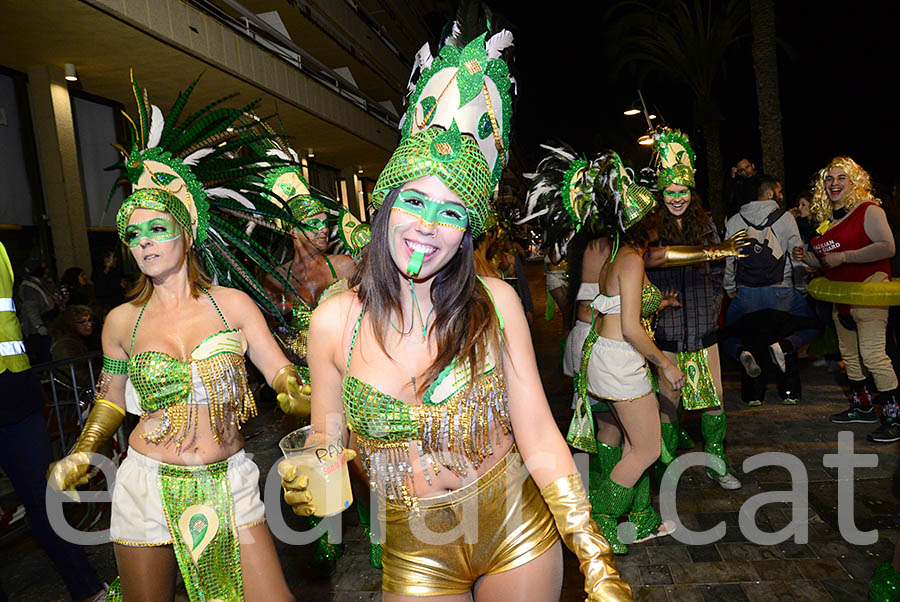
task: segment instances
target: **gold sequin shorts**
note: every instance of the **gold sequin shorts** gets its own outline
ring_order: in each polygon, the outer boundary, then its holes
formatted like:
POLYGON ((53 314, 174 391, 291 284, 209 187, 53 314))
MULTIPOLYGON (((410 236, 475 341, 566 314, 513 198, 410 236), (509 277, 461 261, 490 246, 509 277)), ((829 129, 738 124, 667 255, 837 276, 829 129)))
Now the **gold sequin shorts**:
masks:
POLYGON ((384 591, 407 595, 427 596, 469 593, 478 577, 514 569, 538 557, 554 545, 558 538, 554 520, 514 445, 507 454, 476 481, 443 495, 419 500, 420 513, 417 517, 404 506, 383 499, 381 505, 385 521, 385 540, 382 559, 383 567, 382 587, 384 591))
MULTIPOLYGON (((157 475, 161 462, 138 452, 130 448, 127 456, 118 469, 112 496, 110 524, 110 537, 113 542, 124 545, 142 547, 172 545, 172 536, 168 527, 159 490, 157 475)), ((245 454, 243 449, 228 458, 227 472, 234 504, 235 524, 241 529, 265 522, 265 508, 262 502, 259 489, 259 471, 255 463, 245 454)))

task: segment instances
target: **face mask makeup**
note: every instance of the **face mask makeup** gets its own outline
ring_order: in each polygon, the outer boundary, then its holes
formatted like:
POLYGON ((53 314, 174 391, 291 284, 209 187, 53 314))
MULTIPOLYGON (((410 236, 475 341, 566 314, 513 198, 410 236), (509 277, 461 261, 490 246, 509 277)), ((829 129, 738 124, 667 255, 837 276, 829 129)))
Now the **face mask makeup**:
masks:
POLYGON ((301 224, 302 224, 301 229, 306 232, 315 232, 322 229, 326 227, 326 221, 320 218, 310 218, 302 221, 301 224))
POLYGON ((180 230, 176 227, 174 223, 170 218, 161 217, 158 217, 127 225, 125 235, 127 244, 129 248, 135 248, 140 245, 140 241, 144 238, 159 242, 163 242, 178 239, 181 235, 180 230))
POLYGON ((465 231, 468 225, 468 215, 463 207, 456 203, 436 201, 430 199, 420 192, 413 190, 402 190, 398 195, 391 210, 400 211, 419 218, 423 222, 437 226, 444 226, 465 231))
POLYGON ((679 191, 664 191, 663 196, 667 198, 678 199, 684 198, 690 194, 690 189, 687 189, 679 191))

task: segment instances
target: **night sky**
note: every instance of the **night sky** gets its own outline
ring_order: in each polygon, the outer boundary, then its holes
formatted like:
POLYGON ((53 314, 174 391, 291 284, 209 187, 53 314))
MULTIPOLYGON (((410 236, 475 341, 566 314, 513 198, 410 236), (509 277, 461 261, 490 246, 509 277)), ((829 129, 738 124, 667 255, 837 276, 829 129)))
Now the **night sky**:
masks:
MULTIPOLYGON (((789 201, 806 186, 814 172, 838 154, 849 154, 871 172, 877 184, 888 189, 900 173, 900 85, 900 21, 895 1, 816 2, 776 0, 779 37, 791 50, 779 49, 779 62, 787 192, 789 201)), ((668 124, 699 138, 699 125, 693 119, 693 98, 688 88, 654 75, 642 82, 626 71, 613 79, 602 59, 604 47, 615 49, 615 40, 605 38, 601 18, 608 2, 573 2, 559 0, 524 10, 521 0, 493 0, 490 5, 514 24, 519 92, 514 128, 526 170, 538 161, 537 144, 558 137, 585 153, 607 145, 637 164, 648 161, 650 151, 634 142, 646 127, 642 118, 622 115, 640 87, 649 105, 660 110, 668 124)), ((718 81, 717 99, 723 114, 722 147, 726 169, 747 153, 761 166, 755 88, 749 34, 746 40, 735 44, 718 81)), ((705 175, 699 174, 698 182, 705 182, 705 175)))

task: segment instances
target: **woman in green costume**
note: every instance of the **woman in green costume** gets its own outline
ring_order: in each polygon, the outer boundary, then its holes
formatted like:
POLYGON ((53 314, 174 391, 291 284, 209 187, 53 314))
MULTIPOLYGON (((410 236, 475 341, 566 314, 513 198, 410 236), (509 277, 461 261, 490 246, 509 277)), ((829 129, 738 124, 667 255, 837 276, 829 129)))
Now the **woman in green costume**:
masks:
POLYGON ((292 600, 265 519, 255 464, 244 454, 240 426, 257 412, 247 379, 244 357, 248 355, 277 393, 282 410, 295 414, 308 413, 308 400, 300 392, 297 373, 270 334, 265 319, 251 296, 234 288, 213 285, 207 273, 215 274, 217 281, 243 285, 268 309, 263 289, 230 251, 236 247, 248 253, 263 269, 274 270, 274 265, 227 219, 236 205, 245 216, 290 219, 245 179, 271 168, 264 155, 232 162, 227 151, 247 144, 239 119, 249 109, 206 108, 178 124, 178 116, 193 86, 177 100, 168 120, 134 84, 139 112, 131 151, 125 152, 124 167, 134 190, 117 212, 117 230, 141 271, 132 300, 110 311, 102 333, 104 359, 95 405, 72 452, 54 467, 50 482, 62 491, 85 482, 91 455, 115 432, 128 410, 142 417, 129 438, 129 453, 117 472, 110 526, 120 577, 110 589, 108 600, 173 600, 177 571, 181 571, 190 601, 292 600))
MULTIPOLYGON (((338 417, 358 438, 360 455, 382 507, 384 526, 382 599, 393 602, 434 595, 447 602, 471 601, 474 590, 483 601, 548 601, 558 599, 562 581, 561 537, 579 559, 589 601, 632 601, 631 589, 617 573, 611 550, 590 517, 590 507, 573 459, 556 427, 541 386, 526 318, 515 290, 498 279, 476 277, 472 242, 492 225, 491 197, 508 157, 511 82, 501 53, 512 44, 510 32, 468 32, 458 22, 438 57, 431 58, 427 44, 416 57, 422 70, 404 120, 402 141, 376 183, 372 236, 350 290, 321 303, 312 316, 308 357, 313 385, 312 423, 325 424, 327 417, 338 417)), ((281 466, 286 501, 300 514, 312 513, 308 478, 286 459, 281 466)))

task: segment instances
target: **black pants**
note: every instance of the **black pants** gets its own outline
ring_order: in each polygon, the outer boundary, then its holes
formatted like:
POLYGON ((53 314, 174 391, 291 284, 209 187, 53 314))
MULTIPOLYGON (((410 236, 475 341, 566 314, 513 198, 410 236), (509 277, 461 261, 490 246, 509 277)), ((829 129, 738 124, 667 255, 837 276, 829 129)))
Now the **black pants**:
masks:
POLYGON ((752 378, 741 369, 741 396, 743 401, 764 400, 765 390, 769 374, 774 374, 779 395, 783 398, 788 397, 799 399, 801 395, 801 384, 796 352, 793 348, 785 356, 786 370, 784 374, 772 363, 768 349, 771 344, 785 339, 796 330, 806 326, 806 321, 782 311, 774 310, 762 310, 746 314, 739 320, 730 326, 728 335, 740 338, 742 347, 753 355, 762 371, 759 377, 752 378))
MULTIPOLYGON (((12 483, 26 510, 26 516, 33 535, 48 555, 65 582, 73 600, 80 600, 98 592, 102 586, 83 549, 60 538, 53 530, 48 519, 45 503, 46 476, 51 460, 50 446, 42 413, 38 411, 30 414, 24 419, 16 423, 0 427, 0 466, 12 483)), ((0 587, 0 600, 6 600, 6 595, 0 587)))

